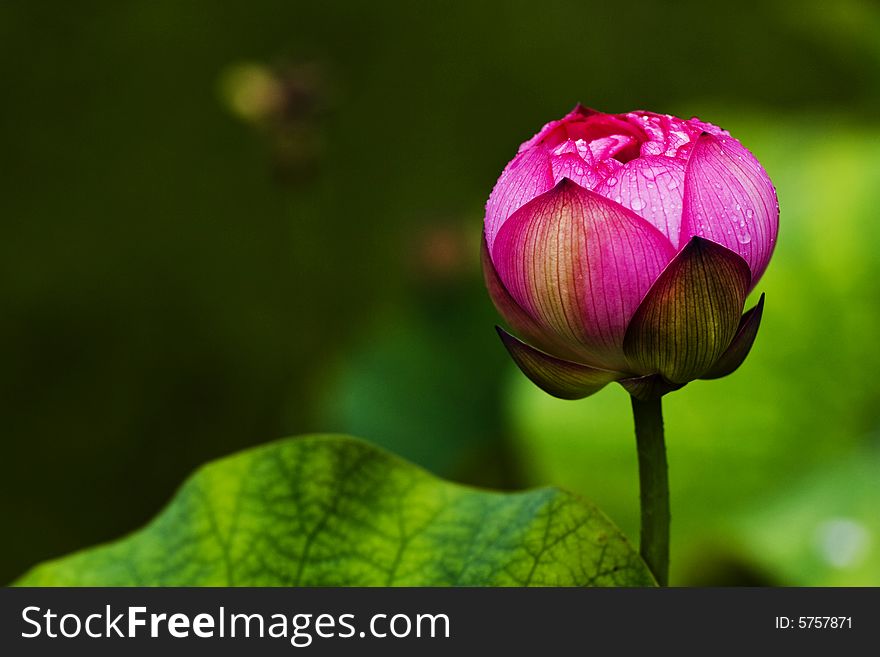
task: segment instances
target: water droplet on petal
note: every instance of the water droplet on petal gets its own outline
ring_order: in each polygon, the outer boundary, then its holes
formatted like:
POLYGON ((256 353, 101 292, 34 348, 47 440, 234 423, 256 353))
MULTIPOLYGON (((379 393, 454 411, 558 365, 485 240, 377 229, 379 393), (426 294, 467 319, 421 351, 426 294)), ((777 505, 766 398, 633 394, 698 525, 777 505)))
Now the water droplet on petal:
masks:
POLYGON ((637 197, 632 199, 630 203, 631 207, 634 211, 639 211, 645 207, 645 202, 637 197))
POLYGON ((607 185, 611 187, 615 186, 619 180, 615 177, 611 177, 607 179, 607 185))
POLYGON ((677 179, 673 177, 670 181, 666 188, 669 190, 673 190, 677 188, 679 184, 677 179))
POLYGON ((747 208, 749 209, 746 209, 746 217, 748 218, 752 218, 754 214, 753 210, 751 208, 747 208))

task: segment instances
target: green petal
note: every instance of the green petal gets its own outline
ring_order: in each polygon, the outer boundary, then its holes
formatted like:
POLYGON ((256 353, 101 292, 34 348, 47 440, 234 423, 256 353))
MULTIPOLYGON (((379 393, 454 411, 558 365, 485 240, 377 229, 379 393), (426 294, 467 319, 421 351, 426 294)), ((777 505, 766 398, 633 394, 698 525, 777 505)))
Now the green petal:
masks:
POLYGON ((742 363, 750 352, 758 331, 762 317, 764 302, 764 294, 762 293, 758 303, 742 316, 736 335, 730 345, 711 368, 700 378, 705 379, 717 379, 728 375, 735 371, 742 363))
POLYGON ((676 256, 655 282, 638 308, 627 329, 624 341, 624 350, 629 364, 635 372, 646 374, 659 373, 673 383, 685 383, 703 375, 713 366, 730 344, 736 332, 751 277, 748 265, 743 258, 722 246, 700 237, 694 237, 676 256))
POLYGON ((551 356, 521 341, 497 326, 496 328, 502 341, 515 362, 525 375, 540 388, 551 395, 563 399, 580 399, 595 393, 609 383, 624 376, 620 373, 596 368, 551 356))

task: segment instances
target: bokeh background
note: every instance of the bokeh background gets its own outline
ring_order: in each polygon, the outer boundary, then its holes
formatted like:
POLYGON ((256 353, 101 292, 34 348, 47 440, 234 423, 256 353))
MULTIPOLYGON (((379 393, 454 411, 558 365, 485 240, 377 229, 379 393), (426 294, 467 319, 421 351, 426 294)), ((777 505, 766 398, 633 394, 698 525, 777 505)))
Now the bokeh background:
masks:
POLYGON ((319 2, 156 2, 0 3, 0 65, 2 145, 0 272, 0 425, 2 433, 0 580, 9 581, 36 562, 119 536, 149 520, 196 465, 280 436, 319 431, 349 432, 374 441, 447 478, 505 488, 557 483, 590 497, 635 539, 637 524, 636 462, 627 397, 616 385, 583 402, 558 402, 532 387, 510 364, 492 328, 497 318, 483 289, 477 261, 483 204, 498 174, 520 142, 579 101, 610 112, 643 108, 706 119, 727 128, 759 157, 777 185, 783 215, 778 250, 758 290, 768 294, 764 322, 751 357, 735 375, 717 382, 697 382, 666 398, 673 508, 673 582, 679 584, 880 585, 880 220, 880 6, 867 0, 763 2, 319 2))

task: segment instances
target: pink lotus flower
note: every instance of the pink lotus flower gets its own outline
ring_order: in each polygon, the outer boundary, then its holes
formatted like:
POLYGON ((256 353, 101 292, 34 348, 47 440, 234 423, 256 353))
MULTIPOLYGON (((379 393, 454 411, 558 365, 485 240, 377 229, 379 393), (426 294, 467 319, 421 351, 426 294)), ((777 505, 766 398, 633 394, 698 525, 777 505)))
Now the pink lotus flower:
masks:
POLYGON ((573 399, 590 395, 611 381, 620 381, 634 396, 647 399, 681 387, 695 378, 717 378, 736 370, 750 350, 760 323, 764 299, 742 316, 744 301, 768 265, 778 233, 778 205, 773 185, 756 158, 728 133, 711 124, 643 111, 612 115, 578 107, 562 119, 549 123, 523 146, 502 173, 486 204, 483 258, 486 281, 495 306, 525 343, 499 328, 500 335, 517 364, 537 385, 555 396, 573 399))

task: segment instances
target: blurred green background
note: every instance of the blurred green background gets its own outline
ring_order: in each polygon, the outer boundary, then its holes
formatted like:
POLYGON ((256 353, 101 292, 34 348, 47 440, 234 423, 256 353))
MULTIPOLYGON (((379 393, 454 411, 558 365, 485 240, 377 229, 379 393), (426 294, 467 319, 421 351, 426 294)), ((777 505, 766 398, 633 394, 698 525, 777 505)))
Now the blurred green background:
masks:
POLYGON ((149 520, 193 468, 210 459, 284 435, 316 431, 346 431, 374 441, 450 479, 507 488, 558 483, 592 498, 633 538, 637 527, 636 462, 627 397, 617 385, 581 402, 555 401, 531 386, 510 364, 492 328, 498 319, 483 289, 477 259, 483 204, 497 176, 520 142, 579 101, 609 112, 643 108, 706 119, 727 128, 759 157, 778 187, 782 216, 778 250, 758 290, 768 293, 764 322, 752 355, 737 374, 717 382, 697 382, 666 399, 673 508, 673 584, 880 585, 880 255, 880 125, 880 7, 866 0, 749 3, 451 2, 190 2, 1 3, 0 14, 3 238, 0 242, 0 419, 2 437, 0 580, 7 582, 38 561, 119 536, 149 520))

